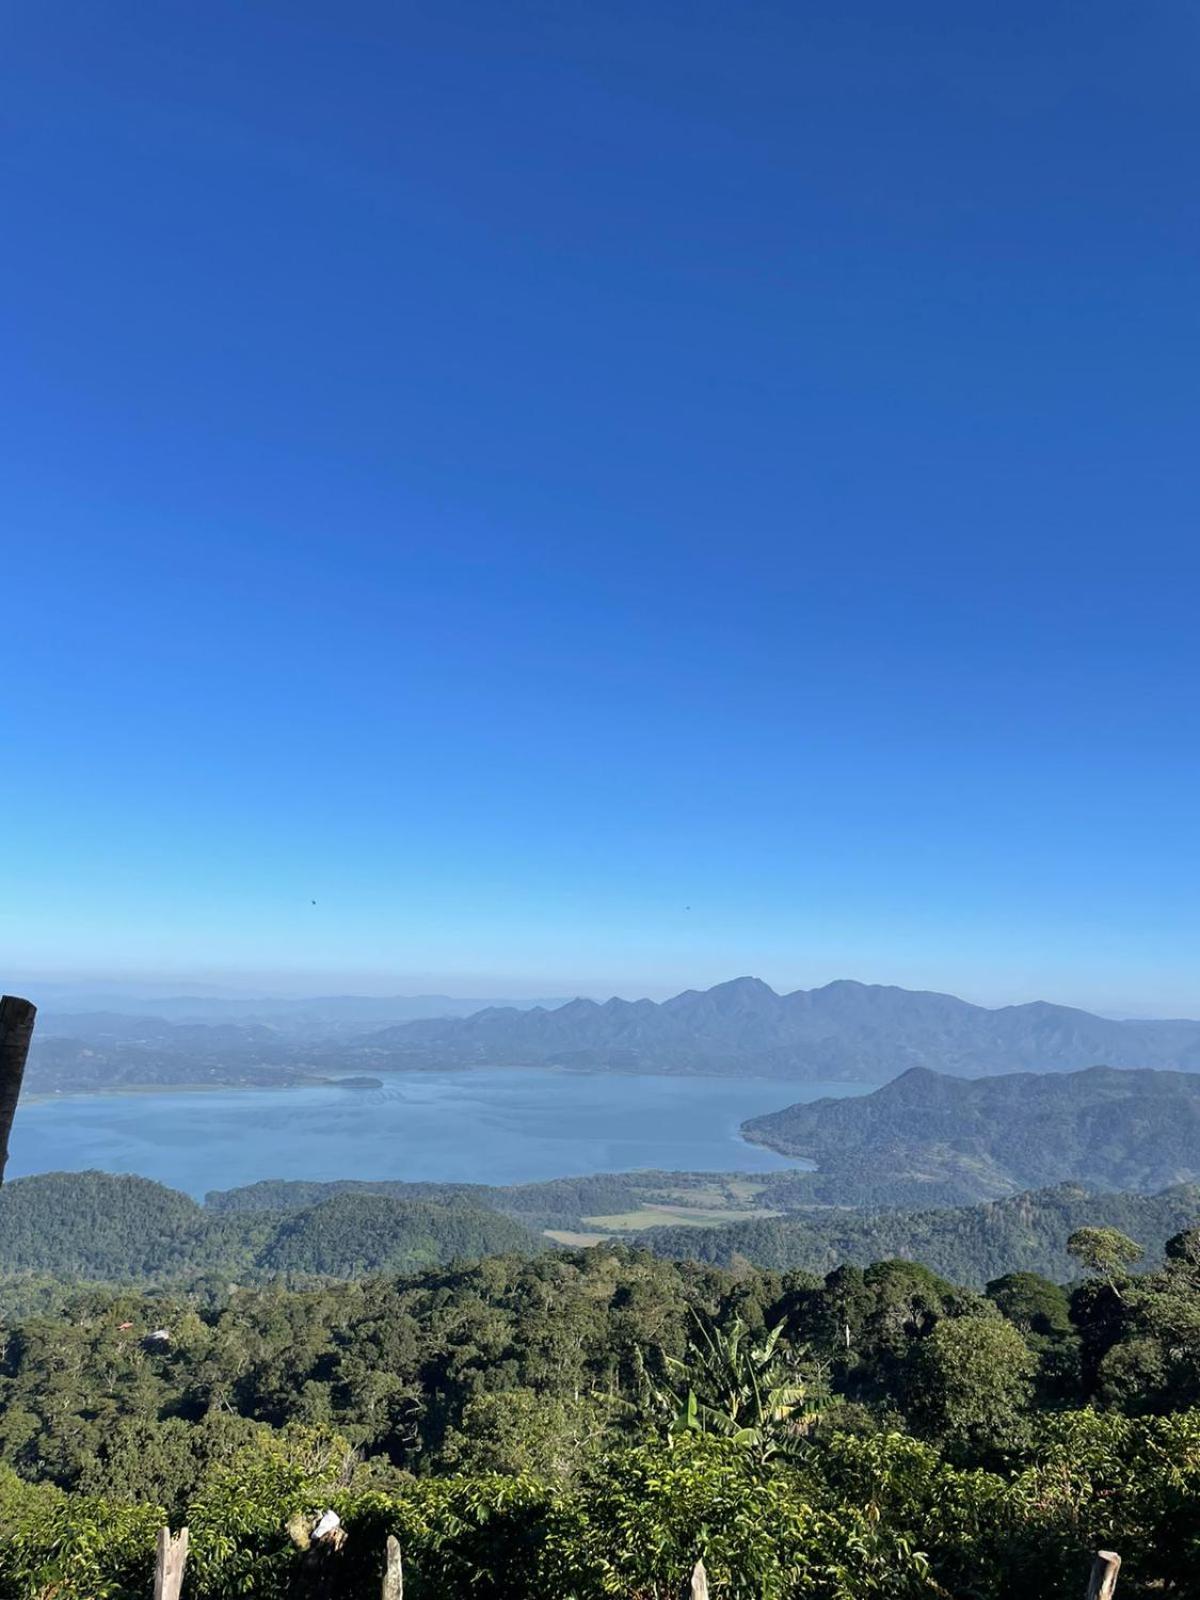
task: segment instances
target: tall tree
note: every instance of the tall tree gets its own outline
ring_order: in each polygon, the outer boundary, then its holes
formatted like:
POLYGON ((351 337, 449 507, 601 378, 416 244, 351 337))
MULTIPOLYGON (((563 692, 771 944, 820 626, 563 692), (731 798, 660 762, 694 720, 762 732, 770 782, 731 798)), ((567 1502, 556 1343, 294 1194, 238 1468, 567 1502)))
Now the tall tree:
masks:
POLYGON ((1093 1272, 1103 1277, 1119 1300, 1124 1298, 1116 1280, 1127 1272, 1144 1254, 1144 1248, 1115 1228, 1086 1226, 1074 1231, 1067 1240, 1066 1250, 1093 1272))

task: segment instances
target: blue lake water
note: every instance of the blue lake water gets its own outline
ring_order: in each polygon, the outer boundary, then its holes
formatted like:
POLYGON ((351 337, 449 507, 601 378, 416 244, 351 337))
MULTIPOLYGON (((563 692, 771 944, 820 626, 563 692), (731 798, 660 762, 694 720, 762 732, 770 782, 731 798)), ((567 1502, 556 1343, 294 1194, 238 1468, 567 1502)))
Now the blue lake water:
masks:
POLYGON ((306 1088, 64 1097, 21 1105, 13 1128, 8 1177, 50 1170, 99 1170, 139 1174, 197 1195, 266 1178, 443 1180, 505 1184, 587 1173, 646 1169, 759 1172, 796 1165, 740 1138, 739 1124, 749 1117, 804 1100, 866 1092, 872 1085, 590 1074, 499 1068, 389 1076, 381 1089, 306 1088))

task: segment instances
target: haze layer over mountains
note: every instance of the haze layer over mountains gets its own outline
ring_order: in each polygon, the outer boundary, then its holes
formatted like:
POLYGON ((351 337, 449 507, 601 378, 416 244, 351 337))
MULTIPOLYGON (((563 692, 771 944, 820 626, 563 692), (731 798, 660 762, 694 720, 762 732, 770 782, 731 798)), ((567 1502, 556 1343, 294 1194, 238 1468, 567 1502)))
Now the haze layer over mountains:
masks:
POLYGON ((949 995, 841 980, 817 989, 780 995, 759 979, 744 976, 702 992, 690 990, 664 1002, 578 999, 553 1010, 491 1009, 466 1018, 417 1021, 378 1032, 360 1047, 392 1065, 555 1065, 584 1070, 778 1076, 783 1078, 868 1081, 892 1078, 914 1066, 971 1078, 1015 1071, 1068 1071, 1090 1066, 1200 1068, 1200 1021, 1116 1021, 1045 1002, 987 1010, 949 995))
POLYGON ((990 1009, 943 994, 843 981, 783 995, 750 976, 662 1001, 575 999, 563 1004, 487 1006, 462 1016, 464 1002, 432 997, 209 1002, 201 999, 151 1003, 135 1017, 118 1011, 78 1013, 43 1011, 27 1081, 31 1091, 74 1090, 120 1085, 285 1084, 366 1071, 502 1066, 542 1066, 587 1071, 777 1077, 784 1080, 882 1082, 915 1067, 963 1077, 984 1077, 1011 1072, 1066 1072, 1096 1065, 1200 1071, 1200 1021, 1119 1021, 1044 1002, 990 1009))

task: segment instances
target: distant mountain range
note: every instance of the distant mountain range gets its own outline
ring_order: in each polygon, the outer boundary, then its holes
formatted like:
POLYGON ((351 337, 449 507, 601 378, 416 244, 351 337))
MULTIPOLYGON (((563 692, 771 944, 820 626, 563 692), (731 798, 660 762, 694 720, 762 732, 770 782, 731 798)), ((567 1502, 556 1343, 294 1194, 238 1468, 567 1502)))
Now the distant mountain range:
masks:
POLYGON ((561 1006, 567 997, 523 1000, 463 997, 434 994, 380 996, 338 995, 307 997, 147 994, 119 985, 100 987, 53 983, 40 990, 37 985, 10 986, 14 992, 29 992, 40 1006, 39 1032, 80 1033, 77 1023, 84 1018, 156 1019, 183 1024, 217 1025, 223 1023, 267 1026, 290 1038, 326 1039, 417 1019, 467 1016, 491 1007, 561 1006))
POLYGON ((473 1065, 552 1065, 580 1070, 774 1076, 797 1079, 872 1081, 892 1078, 916 1065, 968 1078, 1018 1071, 1063 1072, 1097 1064, 1200 1070, 1200 1021, 1117 1021, 1043 1002, 989 1009, 946 995, 842 980, 817 989, 780 995, 760 980, 745 976, 704 991, 690 990, 664 1002, 576 999, 555 1009, 489 1008, 467 1018, 421 1020, 385 1029, 361 1039, 354 1048, 378 1067, 473 1065))
POLYGON ((158 1018, 125 1017, 111 1012, 38 1020, 24 1085, 26 1094, 69 1093, 109 1088, 280 1087, 328 1079, 295 1045, 271 1028, 258 1024, 174 1024, 158 1018))
POLYGON ((1158 1070, 1123 1070, 1098 1067, 1067 1074, 1014 1074, 971 1082, 915 1068, 868 1095, 803 1103, 747 1121, 745 1135, 784 1154, 814 1161, 818 1171, 786 1180, 775 1201, 785 1206, 811 1200, 832 1205, 943 1205, 993 1199, 1060 1182, 1081 1182, 1104 1190, 1158 1191, 1175 1184, 1200 1182, 1200 1075, 1158 1070))
MULTIPOLYGON (((487 1008, 495 1002, 446 996, 332 996, 300 999, 204 996, 122 997, 118 994, 90 995, 58 984, 44 997, 35 989, 30 990, 40 1006, 26 1083, 28 1093, 66 1093, 113 1087, 275 1087, 322 1081, 353 1069, 353 1058, 343 1055, 343 1045, 378 1025, 420 1018, 462 1016, 487 1008)), ((547 1000, 528 1004, 559 1005, 563 1001, 547 1000)))
POLYGON ((118 1085, 291 1084, 354 1072, 487 1066, 551 1066, 582 1071, 772 1077, 794 1080, 885 1081, 917 1066, 965 1078, 1016 1072, 1067 1072, 1098 1064, 1200 1071, 1200 1021, 1117 1021, 1042 1002, 989 1010, 943 994, 843 981, 782 995, 749 976, 663 1001, 578 999, 555 1004, 484 1006, 462 1015, 473 1002, 445 997, 331 997, 309 1000, 159 1000, 158 1009, 131 1015, 110 1009, 66 1014, 51 1004, 40 1015, 26 1084, 31 1092, 69 1091, 118 1085))

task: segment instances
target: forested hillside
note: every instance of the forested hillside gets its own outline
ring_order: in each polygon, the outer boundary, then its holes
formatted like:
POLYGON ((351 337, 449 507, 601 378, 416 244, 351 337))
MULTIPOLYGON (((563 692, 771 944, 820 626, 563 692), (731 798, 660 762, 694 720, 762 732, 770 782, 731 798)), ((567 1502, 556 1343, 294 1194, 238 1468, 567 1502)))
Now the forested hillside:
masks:
POLYGON ((1102 1223, 1154 1242, 1200 1222, 1200 1188, 1183 1184, 1151 1196, 1093 1191, 1082 1185, 1062 1185, 980 1205, 929 1209, 793 1208, 789 1174, 761 1179, 761 1216, 706 1226, 647 1226, 647 1196, 695 1195, 710 1202, 722 1192, 720 1175, 622 1174, 499 1189, 451 1185, 266 1183, 212 1197, 206 1206, 145 1179, 84 1172, 21 1179, 0 1190, 0 1308, 27 1306, 69 1282, 177 1285, 209 1280, 209 1285, 353 1278, 505 1252, 528 1256, 548 1247, 543 1228, 590 1231, 597 1212, 627 1212, 633 1226, 608 1231, 664 1257, 824 1273, 840 1263, 863 1265, 884 1256, 920 1260, 958 1282, 980 1286, 1003 1272, 1028 1269, 1065 1282, 1078 1270, 1065 1248, 1072 1231, 1088 1222, 1102 1223))
POLYGON ((1001 1273, 1030 1270, 1062 1283, 1079 1271, 1065 1247, 1074 1230, 1090 1222, 1115 1227, 1142 1239, 1157 1240, 1200 1223, 1200 1185, 1178 1185, 1155 1195, 1099 1192, 1080 1185, 1065 1184, 979 1205, 929 1209, 876 1209, 812 1208, 709 1228, 663 1227, 641 1235, 643 1243, 660 1255, 692 1259, 727 1267, 743 1260, 765 1268, 826 1272, 841 1263, 861 1265, 886 1257, 916 1260, 959 1282, 980 1286, 1001 1273))
POLYGON ((670 1596, 700 1555, 726 1600, 1051 1599, 1080 1594, 1093 1548, 1121 1550, 1123 1593, 1137 1600, 1194 1595, 1195 1510, 1200 1478, 1200 1231, 1173 1237, 1162 1269, 1135 1280, 1126 1273, 1138 1247, 1114 1231, 1087 1227, 1072 1242, 1083 1279, 1070 1293, 1030 1273, 1008 1274, 975 1293, 908 1261, 884 1261, 819 1277, 671 1263, 623 1247, 500 1260, 306 1291, 240 1290, 215 1303, 169 1294, 81 1292, 57 1312, 7 1324, 0 1370, 0 1597, 132 1600, 148 1591, 155 1530, 165 1518, 192 1528, 191 1600, 336 1594, 375 1600, 385 1533, 399 1535, 412 1600, 600 1600, 603 1595, 670 1596), (316 1511, 336 1507, 347 1537, 342 1553, 323 1555, 308 1542, 316 1511))
POLYGON ((732 1197, 731 1178, 718 1174, 696 1174, 648 1171, 561 1178, 506 1186, 463 1183, 392 1180, 341 1180, 330 1182, 294 1180, 266 1180, 234 1189, 209 1192, 204 1203, 213 1211, 286 1210, 318 1204, 341 1194, 383 1194, 410 1200, 465 1201, 523 1221, 533 1229, 579 1227, 586 1216, 619 1213, 636 1208, 647 1196, 678 1195, 699 1189, 720 1191, 732 1197))
POLYGON ((833 1204, 951 1204, 997 1197, 1070 1179, 1103 1188, 1148 1191, 1200 1179, 1200 1075, 1094 1067, 1082 1072, 1056 1075, 1017 1074, 970 1082, 916 1068, 867 1096, 802 1103, 748 1121, 743 1129, 747 1136, 784 1153, 814 1161, 819 1172, 804 1184, 811 1199, 833 1204))
POLYGON ((397 1271, 514 1249, 530 1253, 538 1243, 525 1227, 497 1213, 460 1201, 405 1200, 384 1195, 337 1195, 313 1207, 291 1212, 206 1210, 185 1195, 138 1177, 85 1174, 51 1174, 19 1180, 0 1189, 0 1274, 51 1274, 60 1279, 162 1282, 212 1273, 252 1280, 281 1274, 349 1276, 378 1271, 397 1271))
POLYGON ((812 1205, 812 1175, 804 1172, 759 1175, 752 1181, 732 1175, 645 1172, 560 1180, 509 1187, 361 1182, 321 1183, 269 1182, 209 1195, 206 1204, 216 1210, 286 1209, 315 1205, 337 1194, 378 1192, 430 1199, 464 1199, 498 1210, 534 1229, 594 1231, 602 1217, 646 1217, 655 1204, 685 1212, 687 1200, 758 1208, 762 1215, 724 1223, 713 1210, 709 1226, 648 1223, 616 1231, 661 1255, 728 1266, 740 1258, 767 1268, 824 1272, 843 1261, 861 1265, 889 1256, 920 1260, 958 1282, 980 1285, 1004 1271, 1030 1269, 1062 1282, 1075 1274, 1065 1243, 1074 1229, 1093 1220, 1154 1241, 1200 1223, 1200 1186, 1180 1183, 1155 1195, 1115 1193, 1067 1183, 969 1206, 925 1208, 867 1207, 858 1209, 812 1205))

